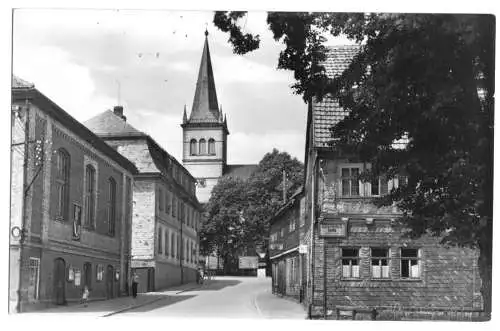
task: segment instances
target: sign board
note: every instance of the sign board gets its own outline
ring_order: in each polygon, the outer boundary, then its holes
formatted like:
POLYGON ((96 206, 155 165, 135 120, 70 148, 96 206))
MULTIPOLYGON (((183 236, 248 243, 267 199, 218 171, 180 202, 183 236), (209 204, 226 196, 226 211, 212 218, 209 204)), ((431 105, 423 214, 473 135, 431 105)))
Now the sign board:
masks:
POLYGON ((243 257, 239 257, 239 269, 257 269, 258 263, 258 257, 256 256, 241 256, 243 257))
POLYGON ((217 268, 217 264, 218 258, 215 256, 207 256, 206 265, 207 269, 211 270, 222 269, 223 269, 223 260, 221 257, 219 260, 219 268, 217 268))
POLYGON ((299 245, 299 254, 306 254, 307 252, 307 245, 299 245))
POLYGON ((259 268, 266 268, 267 267, 267 263, 265 262, 259 262, 258 265, 259 268))
POLYGON ((340 221, 327 222, 320 224, 320 236, 325 237, 346 237, 347 221, 343 221, 339 220, 340 221))
POLYGON ((132 260, 131 263, 131 268, 144 268, 153 267, 155 266, 155 262, 153 261, 144 261, 132 260))

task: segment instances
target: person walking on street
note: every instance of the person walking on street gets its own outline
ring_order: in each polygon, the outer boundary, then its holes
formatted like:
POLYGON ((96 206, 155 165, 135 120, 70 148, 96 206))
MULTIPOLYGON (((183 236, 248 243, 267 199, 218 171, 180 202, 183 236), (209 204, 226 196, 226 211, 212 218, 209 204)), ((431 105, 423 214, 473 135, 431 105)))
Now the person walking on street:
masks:
POLYGON ((88 303, 89 294, 89 290, 87 285, 85 285, 82 295, 82 299, 81 303, 85 306, 83 307, 87 307, 88 303))
POLYGON ((132 290, 133 298, 135 298, 137 297, 137 293, 139 281, 139 277, 137 273, 134 270, 132 278, 132 290))

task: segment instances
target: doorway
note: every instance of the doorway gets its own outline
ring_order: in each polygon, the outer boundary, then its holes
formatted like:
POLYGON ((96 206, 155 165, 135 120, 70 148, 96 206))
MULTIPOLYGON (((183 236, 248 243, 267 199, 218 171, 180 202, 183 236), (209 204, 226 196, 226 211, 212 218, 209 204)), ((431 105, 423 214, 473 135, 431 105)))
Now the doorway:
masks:
POLYGON ((106 289, 107 299, 112 299, 113 297, 114 277, 114 271, 112 266, 110 265, 109 264, 107 268, 106 279, 106 289))
POLYGON ((54 260, 54 280, 53 297, 54 303, 58 305, 62 305, 66 304, 65 293, 66 269, 65 262, 62 258, 58 258, 54 260))
POLYGON ((91 284, 92 276, 92 267, 91 263, 87 263, 84 263, 83 270, 83 285, 88 287, 89 291, 92 290, 91 284))

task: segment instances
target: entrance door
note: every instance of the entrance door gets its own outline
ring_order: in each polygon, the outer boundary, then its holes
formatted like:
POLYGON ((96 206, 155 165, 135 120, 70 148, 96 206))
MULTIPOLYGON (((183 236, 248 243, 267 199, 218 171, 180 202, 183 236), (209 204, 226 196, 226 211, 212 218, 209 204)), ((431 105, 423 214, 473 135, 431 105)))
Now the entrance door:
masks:
POLYGON ((92 267, 91 263, 88 263, 88 262, 84 264, 83 269, 83 285, 88 287, 89 291, 93 288, 91 287, 92 273, 92 267))
POLYGON ((155 288, 155 279, 154 268, 148 268, 148 280, 147 291, 149 292, 153 292, 155 288))
POLYGON ((114 278, 114 274, 113 267, 110 265, 109 264, 107 268, 106 279, 106 288, 107 298, 109 299, 113 298, 113 292, 114 278))
POLYGON ((66 303, 65 296, 65 281, 66 272, 65 261, 61 258, 57 258, 54 262, 54 278, 53 299, 55 304, 59 305, 63 305, 66 303))

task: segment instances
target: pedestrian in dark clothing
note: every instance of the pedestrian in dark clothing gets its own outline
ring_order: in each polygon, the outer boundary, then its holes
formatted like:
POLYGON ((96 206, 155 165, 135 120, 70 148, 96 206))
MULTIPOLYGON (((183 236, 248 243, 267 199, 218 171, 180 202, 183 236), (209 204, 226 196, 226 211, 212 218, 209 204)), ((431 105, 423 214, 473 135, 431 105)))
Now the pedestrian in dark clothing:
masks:
POLYGON ((139 277, 136 272, 134 272, 132 278, 132 290, 133 298, 135 298, 137 297, 137 293, 139 281, 139 277))

